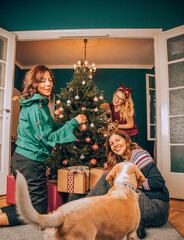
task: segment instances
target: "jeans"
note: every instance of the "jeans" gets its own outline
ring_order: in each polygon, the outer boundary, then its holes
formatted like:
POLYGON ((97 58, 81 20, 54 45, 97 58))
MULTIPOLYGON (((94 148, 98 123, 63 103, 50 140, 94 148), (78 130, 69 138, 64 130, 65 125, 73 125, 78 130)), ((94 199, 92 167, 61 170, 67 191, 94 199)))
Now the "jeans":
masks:
MULTIPOLYGON (((11 166, 14 177, 16 178, 16 171, 14 170, 17 170, 23 174, 26 179, 28 184, 28 188, 32 203, 35 209, 41 214, 46 214, 47 212, 48 200, 47 189, 47 185, 46 168, 44 163, 42 162, 35 161, 25 157, 17 153, 14 153, 13 158, 12 156, 11 166)), ((24 223, 20 220, 18 215, 16 211, 16 207, 15 205, 12 205, 2 208, 2 212, 6 213, 10 224, 11 226, 20 225, 24 223)))

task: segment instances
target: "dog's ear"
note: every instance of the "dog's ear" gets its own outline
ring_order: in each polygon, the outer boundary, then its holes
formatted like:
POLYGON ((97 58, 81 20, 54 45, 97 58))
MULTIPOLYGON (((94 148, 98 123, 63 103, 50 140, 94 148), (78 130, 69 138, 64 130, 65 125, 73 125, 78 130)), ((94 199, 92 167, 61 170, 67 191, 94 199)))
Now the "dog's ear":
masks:
POLYGON ((114 184, 114 175, 112 171, 112 169, 107 176, 106 179, 109 183, 112 187, 114 184))
POLYGON ((135 165, 135 170, 137 181, 137 188, 141 187, 142 185, 146 180, 145 176, 143 174, 140 170, 135 164, 134 167, 135 165))

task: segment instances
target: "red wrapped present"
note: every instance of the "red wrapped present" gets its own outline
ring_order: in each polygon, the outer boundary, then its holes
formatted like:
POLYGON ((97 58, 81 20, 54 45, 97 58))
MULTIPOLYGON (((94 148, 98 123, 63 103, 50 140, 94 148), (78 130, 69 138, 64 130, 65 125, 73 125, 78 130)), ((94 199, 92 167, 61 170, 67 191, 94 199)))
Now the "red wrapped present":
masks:
MULTIPOLYGON (((60 194, 57 190, 57 183, 53 183, 49 182, 47 183, 48 189, 48 209, 47 211, 48 213, 53 211, 54 210, 55 210, 64 203, 63 196, 61 192, 60 194)), ((7 188, 6 203, 9 204, 14 204, 16 203, 15 198, 15 180, 13 175, 8 175, 7 178, 7 188)))
POLYGON ((48 209, 47 211, 48 213, 53 211, 54 210, 55 210, 60 206, 63 204, 64 204, 63 194, 57 191, 57 183, 53 183, 49 182, 47 183, 48 189, 48 209))
POLYGON ((15 180, 13 175, 8 175, 7 178, 7 190, 6 203, 9 204, 15 204, 15 180))

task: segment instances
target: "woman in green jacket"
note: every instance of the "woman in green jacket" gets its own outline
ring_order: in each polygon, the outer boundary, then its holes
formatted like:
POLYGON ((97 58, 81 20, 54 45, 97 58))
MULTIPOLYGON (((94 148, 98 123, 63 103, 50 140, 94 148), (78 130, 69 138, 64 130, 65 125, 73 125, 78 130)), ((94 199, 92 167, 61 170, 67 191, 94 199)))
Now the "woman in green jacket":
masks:
MULTIPOLYGON (((48 102, 54 98, 54 76, 51 70, 44 65, 38 65, 26 73, 24 80, 24 89, 20 98, 21 111, 20 111, 18 131, 18 139, 16 143, 17 146, 11 162, 12 172, 16 178, 16 170, 20 171, 25 177, 27 181, 30 195, 33 205, 38 212, 42 214, 47 214, 47 182, 45 162, 45 158, 49 156, 57 143, 60 144, 75 141, 77 140, 73 133, 73 131, 78 125, 87 121, 86 115, 81 114, 62 125, 56 124, 52 118, 48 106, 48 102)), ((16 212, 16 208, 14 204, 0 209, 0 226, 13 226, 23 224, 16 212)))

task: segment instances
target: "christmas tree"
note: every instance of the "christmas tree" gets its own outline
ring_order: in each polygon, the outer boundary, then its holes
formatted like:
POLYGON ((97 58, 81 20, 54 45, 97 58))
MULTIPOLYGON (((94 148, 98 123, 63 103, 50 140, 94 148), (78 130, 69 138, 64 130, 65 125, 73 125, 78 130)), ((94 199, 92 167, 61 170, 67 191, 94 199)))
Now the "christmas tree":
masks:
POLYGON ((99 107, 104 102, 103 91, 99 91, 93 80, 93 75, 96 70, 96 68, 89 69, 86 65, 86 60, 84 63, 81 59, 81 63, 78 63, 78 67, 74 66, 74 73, 73 78, 71 82, 67 83, 67 88, 62 88, 61 92, 58 96, 58 100, 56 101, 55 122, 61 124, 75 117, 79 114, 85 114, 88 120, 86 124, 81 124, 78 128, 74 130, 74 134, 78 140, 76 142, 68 143, 59 145, 59 144, 55 147, 50 157, 46 158, 46 163, 47 167, 51 169, 51 174, 56 177, 57 173, 57 169, 70 166, 83 165, 90 167, 88 168, 97 167, 103 167, 107 160, 106 154, 105 143, 107 135, 107 118, 105 114, 107 110, 99 107))

